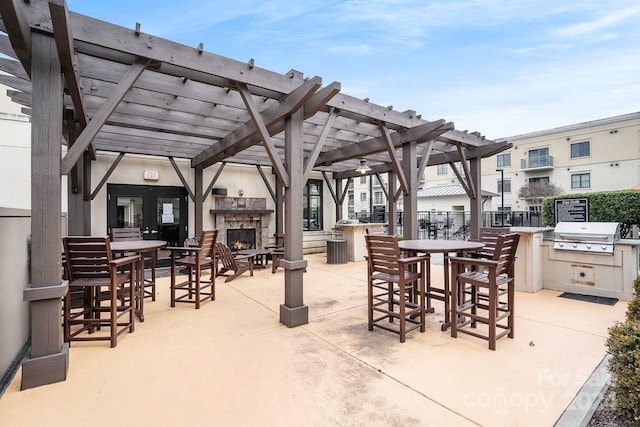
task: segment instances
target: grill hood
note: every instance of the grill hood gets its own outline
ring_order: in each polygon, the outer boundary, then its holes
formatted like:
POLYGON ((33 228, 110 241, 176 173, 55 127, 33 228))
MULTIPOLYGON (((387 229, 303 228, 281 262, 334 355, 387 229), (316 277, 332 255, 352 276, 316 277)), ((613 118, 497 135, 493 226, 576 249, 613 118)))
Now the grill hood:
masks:
POLYGON ((556 225, 554 232, 554 248, 558 250, 567 250, 594 253, 609 254, 613 254, 614 248, 614 244, 620 237, 620 224, 616 222, 561 222, 556 225))

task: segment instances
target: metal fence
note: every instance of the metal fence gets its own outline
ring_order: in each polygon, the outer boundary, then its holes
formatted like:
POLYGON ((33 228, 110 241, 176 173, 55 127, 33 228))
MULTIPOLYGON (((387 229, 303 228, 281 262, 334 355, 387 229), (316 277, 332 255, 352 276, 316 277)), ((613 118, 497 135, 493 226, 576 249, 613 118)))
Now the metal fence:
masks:
MULTIPOLYGON (((469 235, 471 215, 469 211, 417 211, 418 235, 419 239, 467 239, 469 235)), ((519 211, 484 211, 482 215, 482 227, 516 226, 521 227, 543 227, 541 212, 519 211)), ((386 212, 383 217, 376 213, 376 221, 371 221, 371 215, 367 212, 360 212, 356 217, 361 222, 388 222, 388 216, 386 212)), ((403 234, 403 213, 398 211, 398 233, 403 234)))

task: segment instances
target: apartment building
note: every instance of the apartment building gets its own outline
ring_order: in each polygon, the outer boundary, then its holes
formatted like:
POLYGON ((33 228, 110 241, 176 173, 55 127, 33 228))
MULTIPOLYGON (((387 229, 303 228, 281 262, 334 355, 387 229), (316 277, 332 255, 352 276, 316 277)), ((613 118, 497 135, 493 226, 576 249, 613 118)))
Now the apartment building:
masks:
POLYGON ((629 189, 640 184, 640 112, 629 114, 506 138, 505 139, 513 144, 513 148, 492 158, 485 159, 482 164, 484 182, 495 182, 495 191, 500 192, 503 186, 505 193, 505 206, 515 210, 537 210, 541 202, 534 194, 529 197, 523 197, 522 187, 533 184, 554 184, 560 189, 562 194, 570 194, 629 189), (504 170, 504 182, 502 182, 502 173, 498 169, 504 170))
MULTIPOLYGON (((513 144, 512 148, 497 155, 482 160, 482 190, 500 195, 488 198, 483 210, 500 210, 502 206, 501 197, 504 189, 504 207, 506 211, 538 211, 541 205, 541 197, 536 196, 536 189, 546 189, 550 183, 563 194, 571 194, 629 189, 640 185, 640 112, 628 114, 499 139, 497 141, 507 141, 513 144)), ((456 176, 448 164, 427 168, 420 184, 425 188, 458 184, 456 176)), ((431 210, 453 210, 450 198, 444 196, 430 199, 428 204, 419 202, 419 206, 429 206, 431 210)), ((354 191, 362 200, 365 189, 356 184, 354 191)))

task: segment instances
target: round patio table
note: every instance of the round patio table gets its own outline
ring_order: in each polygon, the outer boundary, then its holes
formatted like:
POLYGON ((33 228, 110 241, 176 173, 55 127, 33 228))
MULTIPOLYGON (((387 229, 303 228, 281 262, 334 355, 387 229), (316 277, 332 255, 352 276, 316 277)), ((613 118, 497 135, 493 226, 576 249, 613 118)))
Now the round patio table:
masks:
POLYGON ((448 257, 449 253, 454 253, 458 256, 461 256, 468 252, 474 252, 484 247, 484 243, 461 240, 401 240, 398 243, 400 249, 414 255, 418 253, 424 253, 428 254, 435 253, 443 253, 444 275, 444 283, 443 288, 435 288, 429 285, 430 291, 427 295, 427 305, 426 309, 431 309, 431 298, 443 301, 444 305, 444 321, 440 329, 444 331, 451 325, 450 312, 451 303, 450 299, 451 295, 450 286, 449 262, 448 257))
MULTIPOLYGON (((154 258, 157 250, 166 246, 168 242, 160 240, 123 240, 110 242, 110 247, 112 252, 136 252, 140 257, 137 263, 136 282, 136 300, 135 304, 136 310, 136 314, 141 322, 144 322, 144 289, 145 285, 144 270, 144 253, 153 253, 154 258)), ((151 282, 154 287, 155 283, 151 282)))

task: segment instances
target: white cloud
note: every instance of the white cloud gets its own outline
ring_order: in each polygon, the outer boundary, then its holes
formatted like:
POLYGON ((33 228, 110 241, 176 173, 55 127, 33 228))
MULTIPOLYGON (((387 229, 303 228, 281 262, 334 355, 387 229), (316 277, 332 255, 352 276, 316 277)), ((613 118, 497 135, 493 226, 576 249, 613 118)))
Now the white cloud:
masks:
POLYGON ((590 21, 580 23, 560 28, 555 31, 556 35, 560 37, 576 38, 594 34, 600 31, 614 27, 627 19, 640 14, 640 6, 638 6, 620 10, 614 10, 611 12, 590 21))

